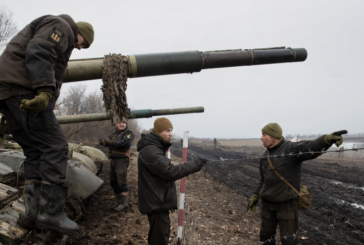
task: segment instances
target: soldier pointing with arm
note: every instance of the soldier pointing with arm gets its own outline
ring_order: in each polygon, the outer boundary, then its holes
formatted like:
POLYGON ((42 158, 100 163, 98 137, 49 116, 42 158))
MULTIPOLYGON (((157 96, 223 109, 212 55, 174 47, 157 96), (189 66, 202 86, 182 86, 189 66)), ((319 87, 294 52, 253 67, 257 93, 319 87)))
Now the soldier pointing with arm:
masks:
MULTIPOLYGON (((257 202, 262 198, 260 241, 263 242, 273 238, 276 234, 276 230, 278 223, 281 236, 296 234, 298 227, 298 194, 277 175, 270 165, 270 162, 275 170, 299 192, 301 185, 301 170, 302 162, 316 158, 321 155, 320 153, 310 154, 304 154, 292 157, 268 158, 268 156, 305 152, 313 151, 318 152, 329 149, 334 142, 338 147, 343 141, 342 132, 325 135, 311 141, 291 142, 284 139, 282 135, 282 128, 276 123, 268 123, 262 130, 262 135, 261 139, 264 146, 268 149, 263 153, 259 169, 261 178, 257 187, 248 204, 248 210, 252 211, 256 211, 257 202)), ((297 237, 291 236, 281 240, 282 245, 288 245, 297 244, 297 237)), ((276 244, 274 239, 269 242, 263 244, 276 244)))
POLYGON ((22 148, 26 157, 24 164, 25 185, 23 195, 26 210, 19 220, 19 224, 26 228, 38 228, 46 230, 55 230, 62 233, 68 234, 77 232, 81 230, 81 226, 68 219, 63 209, 68 193, 68 188, 70 183, 66 182, 66 176, 68 145, 63 132, 58 123, 53 111, 55 102, 59 95, 63 76, 73 49, 87 48, 92 44, 94 37, 93 27, 89 23, 83 22, 75 23, 73 19, 67 15, 52 16, 46 15, 32 21, 11 40, 0 57, 0 108, 8 123, 10 132, 22 148))
POLYGON ((129 165, 130 159, 130 148, 132 143, 134 139, 134 135, 132 131, 128 128, 127 124, 127 120, 123 117, 121 123, 117 124, 112 134, 106 139, 100 141, 100 144, 109 147, 109 158, 111 159, 110 166, 111 171, 110 174, 110 184, 114 191, 115 197, 117 201, 118 205, 114 208, 116 211, 120 211, 128 207, 128 196, 129 192, 127 180, 127 169, 129 165))

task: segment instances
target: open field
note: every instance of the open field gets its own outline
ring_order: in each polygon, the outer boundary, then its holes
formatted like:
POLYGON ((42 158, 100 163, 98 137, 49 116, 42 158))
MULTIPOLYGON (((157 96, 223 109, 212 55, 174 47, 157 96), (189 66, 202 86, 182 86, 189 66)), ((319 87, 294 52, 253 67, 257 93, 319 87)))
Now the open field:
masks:
MULTIPOLYGON (((260 212, 250 213, 246 211, 247 201, 256 185, 259 177, 258 168, 259 160, 238 160, 245 157, 260 156, 264 150, 259 140, 225 140, 218 141, 218 146, 215 150, 211 141, 203 140, 192 140, 190 144, 189 159, 204 157, 211 159, 201 172, 187 177, 186 186, 186 209, 184 217, 184 235, 183 244, 253 244, 259 241, 260 219, 260 212)), ((305 163, 302 169, 302 183, 306 185, 314 198, 311 208, 305 211, 300 211, 299 224, 299 244, 364 244, 364 220, 355 223, 355 220, 364 218, 364 209, 354 207, 358 205, 364 207, 364 166, 360 157, 350 158, 345 151, 344 158, 338 157, 333 153, 305 163)), ((49 233, 43 234, 36 230, 29 234, 23 244, 147 244, 147 236, 149 227, 147 216, 139 213, 137 206, 137 154, 135 146, 132 146, 132 160, 129 169, 128 177, 130 186, 129 209, 119 213, 112 210, 116 203, 113 196, 113 192, 109 184, 109 161, 104 162, 102 170, 99 176, 105 182, 99 190, 84 202, 84 214, 79 222, 86 227, 86 233, 66 238, 58 234, 49 233)), ((182 147, 177 141, 171 148, 173 164, 180 164, 182 147)), ((173 212, 171 216, 171 244, 176 244, 177 212, 173 212)), ((108 148, 98 147, 106 152, 108 148)))

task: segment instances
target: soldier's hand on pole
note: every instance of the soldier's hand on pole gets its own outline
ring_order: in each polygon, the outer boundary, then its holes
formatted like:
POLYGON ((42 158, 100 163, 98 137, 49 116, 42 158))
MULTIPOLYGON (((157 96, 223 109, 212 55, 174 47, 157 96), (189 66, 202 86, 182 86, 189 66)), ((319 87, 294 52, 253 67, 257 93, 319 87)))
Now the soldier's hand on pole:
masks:
POLYGON ((99 145, 105 146, 104 145, 104 140, 102 139, 99 140, 99 145))
POLYGON ((331 134, 326 135, 324 139, 326 144, 330 145, 334 144, 334 142, 337 147, 340 146, 343 142, 343 138, 342 134, 346 134, 349 132, 346 130, 340 130, 342 131, 337 131, 331 134))
POLYGON ((35 96, 35 98, 31 100, 24 99, 21 104, 20 107, 20 108, 30 112, 33 112, 35 116, 40 112, 44 111, 47 107, 49 102, 52 97, 52 94, 49 92, 39 92, 37 96, 35 96))
POLYGON ((253 212, 255 212, 257 207, 257 204, 260 198, 257 194, 254 194, 249 200, 247 207, 247 211, 249 211, 249 210, 253 212))

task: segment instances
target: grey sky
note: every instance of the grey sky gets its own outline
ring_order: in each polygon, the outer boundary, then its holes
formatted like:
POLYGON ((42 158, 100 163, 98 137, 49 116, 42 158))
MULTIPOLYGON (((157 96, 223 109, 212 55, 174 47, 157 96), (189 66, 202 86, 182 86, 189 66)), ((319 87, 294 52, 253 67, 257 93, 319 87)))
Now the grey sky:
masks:
MULTIPOLYGON (((127 93, 129 105, 134 109, 157 109, 200 106, 205 106, 205 113, 173 116, 168 117, 174 125, 174 132, 179 135, 183 135, 183 131, 189 130, 191 135, 197 137, 237 138, 260 137, 261 129, 267 122, 277 122, 282 126, 284 134, 297 134, 330 133, 337 130, 346 129, 350 132, 364 132, 364 117, 362 111, 363 80, 364 76, 362 68, 364 53, 362 48, 364 28, 364 1, 212 1, 185 0, 181 1, 119 1, 72 1, 64 0, 60 2, 37 0, 13 0, 4 2, 14 13, 14 18, 20 29, 37 17, 48 14, 69 14, 77 21, 87 21, 93 25, 96 34, 94 43, 89 50, 74 51, 71 59, 80 58, 101 57, 107 53, 136 54, 196 50, 203 51, 224 49, 249 48, 260 48, 282 46, 307 49, 308 57, 305 62, 286 64, 204 70, 199 73, 128 79, 127 93)), ((98 89, 101 85, 100 79, 87 82, 90 91, 98 89)), ((138 120, 144 128, 151 128, 155 118, 138 120)))

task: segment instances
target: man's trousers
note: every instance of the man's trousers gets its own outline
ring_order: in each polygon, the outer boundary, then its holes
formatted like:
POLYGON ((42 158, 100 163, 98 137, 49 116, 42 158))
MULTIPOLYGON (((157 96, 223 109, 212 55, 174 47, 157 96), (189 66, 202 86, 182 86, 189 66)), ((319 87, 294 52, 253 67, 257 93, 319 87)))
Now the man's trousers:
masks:
POLYGON ((150 228, 148 236, 148 244, 151 245, 168 245, 169 241, 170 231, 170 222, 169 213, 170 212, 166 211, 164 212, 148 214, 148 217, 150 228))
MULTIPOLYGON (((296 233, 298 229, 298 207, 297 200, 293 200, 288 202, 278 203, 273 203, 262 200, 261 218, 262 220, 261 224, 260 239, 262 241, 266 241, 272 238, 276 235, 276 231, 277 225, 279 225, 280 235, 281 237, 286 236, 290 236, 286 239, 281 239, 282 245, 290 245, 297 244, 297 237, 291 236, 296 233)), ((264 244, 275 244, 273 241, 264 244)))
POLYGON ((5 116, 10 131, 14 139, 22 148, 26 157, 24 164, 24 176, 26 180, 44 180, 54 184, 64 184, 65 182, 68 157, 68 144, 64 134, 58 123, 53 111, 54 107, 54 103, 50 102, 44 112, 39 112, 36 116, 32 113, 19 108, 23 99, 31 100, 36 95, 25 95, 23 96, 14 96, 4 100, 0 100, 0 108, 5 116))
POLYGON ((118 194, 123 192, 127 192, 129 191, 128 187, 127 178, 127 169, 129 165, 129 158, 119 158, 117 159, 111 159, 110 166, 111 171, 110 172, 110 184, 114 191, 114 192, 118 194))

